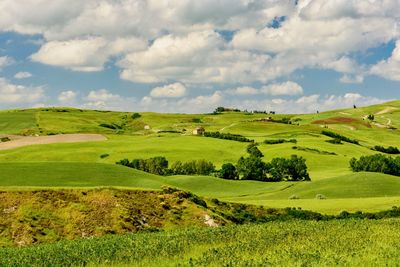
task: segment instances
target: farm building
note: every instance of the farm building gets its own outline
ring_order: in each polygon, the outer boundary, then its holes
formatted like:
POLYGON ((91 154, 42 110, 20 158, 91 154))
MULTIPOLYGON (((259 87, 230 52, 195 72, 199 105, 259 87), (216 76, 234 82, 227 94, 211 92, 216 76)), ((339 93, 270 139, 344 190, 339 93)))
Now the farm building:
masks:
POLYGON ((145 125, 144 128, 146 130, 150 130, 151 128, 149 125, 145 125))
POLYGON ((193 135, 203 135, 205 131, 206 130, 202 127, 198 127, 193 130, 193 135))

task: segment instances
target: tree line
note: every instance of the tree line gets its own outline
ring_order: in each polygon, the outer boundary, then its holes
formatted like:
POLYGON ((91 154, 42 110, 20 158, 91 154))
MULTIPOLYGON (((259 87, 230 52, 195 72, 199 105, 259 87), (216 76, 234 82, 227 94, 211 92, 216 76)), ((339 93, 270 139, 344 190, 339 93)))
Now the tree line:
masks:
POLYGON ((249 139, 241 135, 237 134, 225 133, 221 133, 217 131, 218 132, 205 132, 203 136, 208 137, 220 139, 231 140, 241 142, 254 142, 254 140, 249 139))
POLYGON ((228 163, 223 164, 220 170, 217 170, 215 166, 212 162, 204 160, 196 160, 185 162, 178 161, 173 163, 169 169, 169 161, 164 157, 155 157, 147 159, 134 159, 130 161, 126 158, 115 163, 125 166, 158 175, 213 175, 220 178, 235 180, 253 180, 269 182, 284 181, 308 181, 310 180, 305 159, 294 154, 289 158, 273 158, 270 162, 266 163, 262 161, 263 154, 258 148, 256 143, 251 143, 247 148, 248 157, 240 157, 236 164, 228 163))
POLYGON ((186 162, 182 162, 178 161, 172 164, 170 169, 168 160, 164 157, 159 156, 146 159, 133 159, 131 162, 127 159, 119 160, 116 164, 140 170, 146 172, 158 175, 209 175, 215 172, 215 165, 211 162, 204 160, 195 160, 186 162))
POLYGON ((349 138, 345 136, 338 134, 337 133, 325 130, 324 129, 321 133, 326 136, 331 137, 335 139, 340 140, 344 142, 351 143, 359 145, 359 141, 354 139, 349 138))
POLYGON ((359 172, 363 171, 370 172, 375 172, 393 175, 400 176, 400 155, 394 158, 380 154, 374 154, 376 155, 364 156, 360 157, 360 159, 352 158, 350 161, 350 168, 355 172, 359 172))
POLYGON ((382 146, 375 146, 371 149, 373 150, 388 154, 400 154, 400 150, 396 147, 390 146, 386 148, 382 146))
POLYGON ((264 162, 260 159, 264 156, 255 143, 253 143, 248 146, 247 151, 250 155, 247 157, 241 157, 238 161, 236 165, 229 163, 223 164, 218 174, 220 178, 236 180, 253 180, 274 182, 281 181, 310 181, 310 177, 307 169, 306 160, 302 157, 298 157, 297 155, 293 155, 289 158, 275 158, 267 163, 264 162))

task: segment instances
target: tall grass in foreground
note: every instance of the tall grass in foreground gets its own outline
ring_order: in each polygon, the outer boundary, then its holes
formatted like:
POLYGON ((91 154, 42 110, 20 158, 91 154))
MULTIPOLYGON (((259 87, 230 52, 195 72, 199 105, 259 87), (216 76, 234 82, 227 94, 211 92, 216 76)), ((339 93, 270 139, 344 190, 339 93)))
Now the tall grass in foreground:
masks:
POLYGON ((267 265, 292 266, 331 266, 335 265, 358 266, 380 266, 387 265, 396 266, 400 261, 400 219, 388 219, 386 220, 359 220, 327 221, 322 222, 306 221, 275 222, 256 225, 249 225, 183 230, 168 232, 146 233, 121 236, 113 236, 75 241, 65 241, 53 244, 16 249, 0 249, 0 266, 88 266, 109 265, 118 266, 122 265, 131 266, 263 266, 267 265))

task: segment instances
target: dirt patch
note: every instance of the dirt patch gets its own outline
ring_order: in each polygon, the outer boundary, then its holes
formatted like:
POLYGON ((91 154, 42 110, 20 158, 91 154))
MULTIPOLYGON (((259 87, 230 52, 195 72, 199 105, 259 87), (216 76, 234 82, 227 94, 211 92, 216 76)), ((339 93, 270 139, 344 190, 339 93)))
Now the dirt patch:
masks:
POLYGON ((5 150, 17 148, 26 146, 43 144, 66 143, 84 142, 99 141, 104 141, 108 139, 104 136, 99 134, 62 134, 64 135, 41 136, 10 136, 11 141, 2 143, 0 143, 0 150, 5 150))
POLYGON ((376 113, 375 115, 379 115, 389 113, 398 109, 399 108, 390 107, 388 107, 376 113))

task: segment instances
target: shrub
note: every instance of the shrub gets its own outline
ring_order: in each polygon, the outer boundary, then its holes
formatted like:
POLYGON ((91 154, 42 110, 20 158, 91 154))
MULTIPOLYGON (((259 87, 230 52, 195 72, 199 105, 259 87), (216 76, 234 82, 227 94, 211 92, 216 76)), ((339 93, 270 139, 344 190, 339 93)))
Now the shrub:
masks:
POLYGON ((219 174, 218 177, 220 178, 234 180, 234 179, 238 179, 238 174, 235 166, 231 163, 226 163, 222 165, 221 169, 218 174, 219 174))
POLYGON ((204 136, 207 137, 222 139, 231 140, 241 142, 252 142, 255 140, 251 140, 241 135, 235 134, 226 133, 214 132, 206 132, 205 131, 204 136))
POLYGON ((142 116, 138 113, 133 113, 131 117, 133 120, 140 118, 142 116))
POLYGON ((12 140, 8 137, 1 137, 0 140, 0 142, 7 142, 12 140))
POLYGON ((342 141, 359 145, 359 144, 358 140, 352 139, 349 138, 344 136, 330 131, 324 130, 321 133, 326 136, 331 137, 335 139, 338 139, 342 141))
POLYGON ((247 153, 249 153, 251 157, 256 157, 260 158, 264 157, 263 153, 259 150, 256 143, 252 143, 247 146, 247 153))
POLYGON ((327 140, 326 141, 326 142, 334 144, 343 144, 341 140, 336 138, 333 139, 327 140))
POLYGON ((388 154, 400 154, 400 150, 396 147, 390 146, 386 148, 382 146, 375 146, 371 149, 373 150, 388 154))
POLYGON ((114 123, 110 124, 106 123, 102 123, 98 125, 101 127, 115 130, 122 129, 122 126, 118 125, 114 123))
POLYGON ((102 159, 110 156, 108 155, 110 154, 103 154, 101 155, 100 156, 101 160, 102 159))
POLYGON ((297 140, 295 139, 291 139, 287 140, 283 139, 268 139, 264 141, 264 144, 274 144, 289 143, 289 142, 292 143, 297 143, 297 140))

